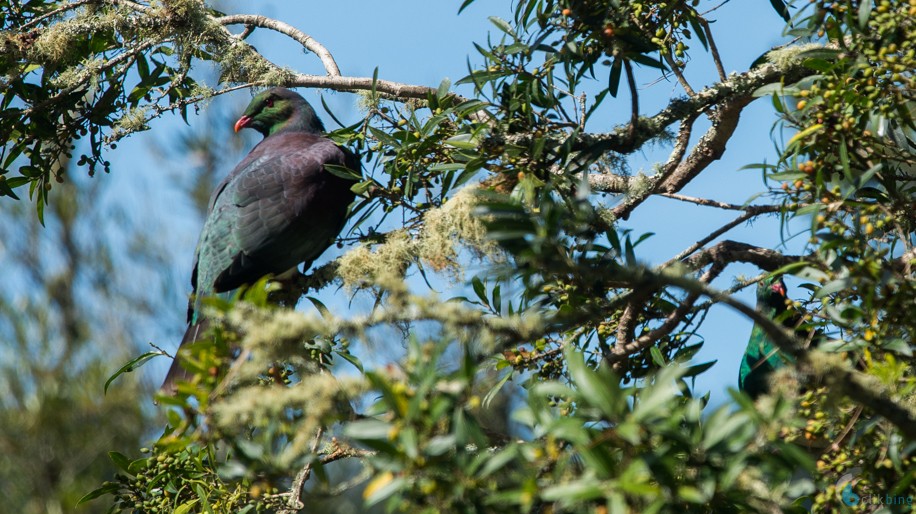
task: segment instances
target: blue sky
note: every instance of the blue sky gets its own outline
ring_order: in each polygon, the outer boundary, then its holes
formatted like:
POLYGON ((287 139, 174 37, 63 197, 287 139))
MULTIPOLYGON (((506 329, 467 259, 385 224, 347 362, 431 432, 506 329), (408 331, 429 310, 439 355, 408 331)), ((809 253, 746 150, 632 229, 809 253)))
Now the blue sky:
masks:
MULTIPOLYGON (((479 0, 457 16, 459 2, 411 0, 376 2, 350 0, 320 3, 271 1, 231 4, 222 8, 226 12, 259 14, 283 20, 317 39, 331 51, 345 76, 371 76, 377 66, 380 79, 435 86, 445 77, 455 81, 467 74, 466 61, 480 62, 471 42, 485 44, 488 33, 500 37, 486 17, 493 15, 512 18, 509 1, 479 0)), ((185 291, 198 232, 202 223, 189 204, 168 185, 178 171, 191 165, 180 161, 165 162, 149 149, 156 145, 168 145, 169 139, 182 131, 199 130, 212 120, 199 116, 190 118, 190 128, 176 118, 155 121, 150 132, 131 137, 111 153, 113 192, 145 211, 159 214, 148 222, 166 227, 176 265, 173 276, 177 291, 185 291)), ((769 134, 775 118, 770 102, 765 99, 753 103, 742 115, 740 126, 724 155, 681 193, 741 204, 765 188, 758 171, 738 171, 742 166, 776 158, 769 134)), ((639 255, 649 263, 661 263, 737 214, 656 198, 641 206, 624 225, 638 233, 652 231, 657 234, 641 245, 639 255)), ((783 23, 765 0, 730 1, 712 14, 714 34, 727 72, 744 70, 764 51, 785 41, 780 35, 783 23)), ((739 360, 752 326, 747 320, 726 308, 714 308, 705 326, 706 344, 696 361, 719 360, 718 364, 698 381, 699 391, 711 391, 714 404, 725 398, 724 388, 735 385, 739 360)), ((324 73, 316 57, 302 52, 296 43, 264 30, 259 30, 248 40, 273 61, 305 73, 324 73)), ((673 80, 652 84, 658 76, 648 70, 639 73, 640 101, 643 113, 652 113, 683 92, 673 80)), ((778 220, 769 217, 733 230, 727 238, 767 247, 776 247, 780 241, 778 220)), ((716 79, 711 61, 696 42, 687 77, 696 90, 716 79)), ((624 90, 618 98, 602 107, 606 123, 598 116, 589 128, 594 131, 608 130, 629 111, 629 99, 624 90)), ((348 123, 360 118, 354 94, 324 92, 325 99, 340 119, 348 123)), ((162 324, 177 327, 160 335, 163 348, 172 349, 183 328, 184 302, 178 292, 174 312, 161 317, 162 324)), ((211 108, 231 111, 246 104, 250 96, 243 91, 215 100, 211 108)), ((756 268, 732 264, 716 285, 727 288, 735 274, 756 275, 756 268)), ((659 155, 634 155, 632 170, 646 169, 659 155)), ((319 107, 319 92, 300 90, 306 98, 319 107)), ((753 304, 753 291, 745 290, 738 297, 753 304)), ((330 289, 321 297, 338 296, 344 294, 330 289)), ((702 1, 700 11, 720 3, 702 1)), ((798 251, 800 241, 790 249, 798 251)), ((257 138, 250 134, 249 145, 257 138)))

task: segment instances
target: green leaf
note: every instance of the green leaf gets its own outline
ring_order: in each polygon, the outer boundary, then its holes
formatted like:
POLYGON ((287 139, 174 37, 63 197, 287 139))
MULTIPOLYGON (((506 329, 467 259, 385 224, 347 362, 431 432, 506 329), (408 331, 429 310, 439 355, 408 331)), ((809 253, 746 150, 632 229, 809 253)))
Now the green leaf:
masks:
POLYGON ((476 149, 478 145, 472 134, 459 134, 445 140, 444 143, 453 147, 465 150, 471 150, 476 149))
POLYGON ((739 413, 730 413, 723 409, 718 410, 707 420, 706 427, 702 443, 702 448, 708 450, 738 431, 738 428, 750 424, 750 419, 746 416, 739 413))
POLYGON ((619 90, 620 78, 621 80, 623 66, 622 57, 617 56, 613 61, 609 75, 608 90, 612 97, 616 98, 619 90))
POLYGON ((346 436, 365 441, 374 439, 387 441, 392 428, 390 424, 379 420, 369 418, 355 421, 347 425, 344 429, 344 433, 346 436))
POLYGON ((306 299, 310 301, 313 305, 319 312, 322 318, 328 318, 330 312, 328 308, 318 299, 314 297, 310 296, 306 296, 306 299))
POLYGON ((329 164, 324 164, 324 169, 334 175, 345 180, 358 181, 362 179, 362 175, 359 173, 344 166, 329 164))
POLYGON ((771 5, 784 21, 788 22, 790 21, 790 17, 787 5, 784 0, 770 0, 771 5))
POLYGON ((665 359, 661 352, 657 346, 651 346, 649 350, 650 350, 650 354, 654 363, 660 367, 667 365, 665 359))
POLYGON ((130 465, 130 459, 122 453, 115 451, 109 451, 108 455, 111 461, 121 470, 125 472, 128 472, 130 465))
POLYGON ((116 482, 109 482, 81 497, 76 504, 78 506, 104 495, 113 494, 117 493, 119 490, 119 484, 116 482))
POLYGON ((882 342, 881 347, 886 350, 899 354, 906 357, 913 357, 913 347, 904 340, 898 338, 896 339, 887 340, 882 342))
POLYGON ((370 98, 374 100, 377 96, 376 93, 378 77, 378 68, 377 65, 374 69, 370 91, 370 98))
POLYGON ((354 355, 346 351, 339 350, 335 350, 334 354, 335 353, 355 367, 361 372, 365 371, 363 366, 360 360, 354 355))
POLYGON ((605 491, 609 490, 608 485, 585 479, 569 482, 562 484, 548 487, 542 491, 541 496, 545 501, 579 502, 594 500, 604 497, 605 491))
POLYGON ((668 414, 667 409, 662 407, 675 397, 679 391, 675 381, 683 376, 684 370, 681 366, 668 366, 657 374, 652 384, 640 391, 637 404, 633 410, 632 416, 634 421, 641 422, 647 419, 660 417, 668 414))
POLYGON ((184 503, 179 506, 175 509, 173 514, 186 514, 190 513, 192 508, 196 506, 199 501, 198 499, 194 499, 184 503))
POLYGON ((437 163, 428 167, 428 170, 433 171, 441 172, 442 171, 454 171, 464 169, 466 165, 462 163, 437 163))
POLYGON ((149 351, 129 361, 116 371, 104 384, 104 393, 106 393, 111 383, 120 376, 125 373, 131 372, 149 360, 155 357, 165 355, 162 351, 149 351))
POLYGON ((860 29, 864 30, 868 27, 868 22, 872 9, 872 1, 868 0, 864 0, 860 2, 857 15, 859 27, 860 29))
POLYGON ((832 294, 848 288, 852 286, 852 282, 850 278, 844 278, 840 279, 837 279, 827 283, 823 286, 813 295, 812 299, 820 299, 832 294))
POLYGON ((477 277, 472 278, 472 287, 475 293, 480 300, 484 306, 490 307, 489 301, 487 297, 485 284, 477 277))
POLYGON ((703 363, 686 367, 684 375, 685 378, 697 376, 709 369, 716 364, 717 360, 707 362, 703 363))
POLYGON ((806 175, 802 172, 790 171, 785 172, 770 173, 767 177, 773 180, 792 181, 804 178, 806 175))
POLYGON ((437 98, 441 100, 449 95, 449 90, 451 85, 451 81, 447 78, 445 78, 441 81, 437 91, 437 98))
POLYGON ((506 383, 510 380, 513 374, 510 370, 490 389, 484 397, 482 401, 482 404, 486 409, 496 397, 499 392, 506 383))
POLYGON ((567 364, 570 376, 575 382, 583 399, 587 400, 588 404, 600 409, 609 419, 618 416, 623 403, 619 395, 619 390, 616 385, 618 380, 610 371, 603 369, 598 373, 587 366, 582 353, 569 346, 564 353, 567 359, 567 364))
POLYGON ((365 506, 371 506, 387 498, 407 485, 407 481, 402 477, 395 478, 391 472, 386 472, 377 476, 369 482, 364 491, 365 506))
POLYGON ((516 445, 511 445, 503 450, 498 452, 494 455, 486 460, 486 462, 479 472, 477 476, 484 478, 500 470, 519 456, 519 447, 516 445))
POLYGON ((137 475, 145 469, 146 469, 149 463, 149 458, 141 458, 130 462, 127 472, 133 475, 137 475))
POLYGON ((756 89, 752 94, 753 97, 758 98, 771 95, 780 95, 783 91, 783 85, 780 83, 770 83, 772 84, 767 84, 756 89))
POLYGON ((467 7, 475 1, 473 0, 465 0, 460 7, 458 11, 459 14, 467 7))
POLYGON ((491 16, 487 19, 501 31, 513 37, 513 39, 518 39, 516 34, 509 23, 501 18, 496 16, 491 16))
POLYGON ((199 498, 204 512, 208 514, 214 514, 208 500, 208 495, 202 484, 196 483, 194 485, 194 489, 199 498))
POLYGON ((798 132, 788 141, 787 145, 791 146, 790 145, 818 132, 824 129, 824 124, 817 123, 798 132))

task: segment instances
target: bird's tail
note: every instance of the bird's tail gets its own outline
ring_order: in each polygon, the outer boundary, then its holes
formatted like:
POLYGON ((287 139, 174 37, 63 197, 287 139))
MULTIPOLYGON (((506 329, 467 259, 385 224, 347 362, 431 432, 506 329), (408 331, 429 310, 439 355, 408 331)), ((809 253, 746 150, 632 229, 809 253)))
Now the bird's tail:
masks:
POLYGON ((206 317, 198 314, 196 322, 190 324, 187 329, 182 339, 172 364, 160 388, 161 393, 172 396, 176 393, 177 385, 180 381, 186 381, 190 379, 190 374, 181 364, 181 358, 180 353, 182 349, 199 340, 208 332, 210 325, 210 320, 206 317))

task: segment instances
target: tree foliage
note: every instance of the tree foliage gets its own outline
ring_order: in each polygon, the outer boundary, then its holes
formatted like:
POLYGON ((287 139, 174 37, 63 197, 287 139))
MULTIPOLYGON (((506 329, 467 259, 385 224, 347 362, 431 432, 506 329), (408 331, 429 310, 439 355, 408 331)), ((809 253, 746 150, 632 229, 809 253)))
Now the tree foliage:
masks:
POLYGON ((367 169, 350 215, 354 247, 298 281, 302 296, 338 280, 350 291, 377 299, 370 313, 331 312, 316 299, 313 314, 274 308, 264 287, 252 287, 239 302, 210 305, 223 321, 210 344, 197 345, 190 361, 197 379, 161 402, 170 408, 168 428, 145 458, 114 457, 124 474, 86 497, 113 500, 112 510, 196 512, 299 511, 307 497, 341 493, 362 483, 364 503, 406 512, 732 512, 831 511, 867 495, 912 498, 916 421, 913 343, 916 315, 914 64, 916 53, 916 3, 900 0, 770 1, 795 40, 762 56, 748 70, 726 75, 715 44, 715 7, 702 2, 519 0, 511 20, 491 18, 497 34, 475 48, 483 61, 458 82, 433 88, 341 75, 330 52, 308 35, 275 19, 218 13, 200 1, 79 0, 8 5, 3 10, 2 193, 11 196, 27 187, 40 212, 61 173, 51 165, 74 149, 70 141, 84 136, 89 152, 79 160, 92 172, 116 141, 172 109, 185 113, 207 97, 240 88, 280 85, 360 92, 364 118, 329 135, 361 152, 367 169), (773 378, 773 394, 754 402, 739 392, 717 409, 693 392, 691 380, 713 366, 692 360, 703 343, 705 313, 721 303, 756 322, 795 362, 773 378), (750 102, 772 100, 777 161, 746 163, 763 171, 768 192, 741 205, 681 193, 722 156, 750 102), (736 212, 736 219, 668 257, 647 256, 639 245, 652 234, 633 233, 623 221, 658 196, 736 212), (732 295, 760 277, 720 286, 732 263, 751 263, 765 273, 797 275, 809 295, 794 306, 804 323, 794 334, 732 295), (271 64, 244 41, 258 27, 298 40, 323 63, 327 76, 306 75, 271 64), (719 238, 735 227, 770 213, 803 230, 795 254, 719 238), (684 92, 653 113, 642 110, 636 77, 672 78, 684 92), (407 352, 397 366, 364 366, 366 347, 397 333, 407 352), (442 298, 405 277, 443 273, 468 286, 442 298), (629 172, 631 155, 652 145, 668 153, 646 174, 629 172), (689 83, 687 71, 705 60, 716 70, 699 88, 689 83), (191 72, 206 61, 219 65, 219 81, 208 85, 191 72), (362 469, 351 478, 330 479, 338 463, 354 461, 362 469), (602 130, 608 103, 624 114, 610 130, 602 130), (524 392, 500 409, 510 381, 523 384, 524 392), (244 358, 229 359, 229 347, 241 347, 244 358), (482 264, 470 275, 469 258, 482 264))
MULTIPOLYGON (((122 259, 124 239, 114 235, 126 223, 113 204, 103 201, 106 184, 82 178, 59 185, 55 200, 46 212, 46 226, 41 228, 33 206, 23 202, 3 202, 0 207, 4 223, 0 230, 0 256, 5 278, 0 290, 0 449, 4 456, 0 469, 0 489, 5 509, 30 514, 73 511, 79 499, 117 469, 108 458, 108 451, 134 451, 142 442, 154 413, 135 399, 151 391, 133 379, 102 396, 103 387, 114 369, 136 351, 136 327, 149 327, 149 316, 162 309, 161 291, 150 282, 163 263, 154 257, 127 263, 122 259), (148 279, 143 293, 121 279, 128 268, 133 277, 148 279)), ((137 255, 153 255, 157 249, 139 235, 129 241, 137 255)), ((105 504, 89 505, 85 512, 106 512, 105 504)))

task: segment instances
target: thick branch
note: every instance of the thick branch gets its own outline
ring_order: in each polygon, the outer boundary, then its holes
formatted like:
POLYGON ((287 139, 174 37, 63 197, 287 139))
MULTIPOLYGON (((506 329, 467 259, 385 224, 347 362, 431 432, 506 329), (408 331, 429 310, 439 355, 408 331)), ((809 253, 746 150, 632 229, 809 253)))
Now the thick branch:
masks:
MULTIPOLYGON (((793 356, 812 373, 821 376, 828 375, 846 395, 866 408, 888 420, 906 437, 911 440, 916 440, 916 413, 910 408, 893 400, 890 391, 875 378, 853 370, 846 365, 832 364, 829 369, 812 369, 812 358, 824 352, 806 349, 801 341, 792 333, 762 313, 724 293, 713 289, 706 285, 689 277, 668 275, 655 275, 657 282, 683 289, 689 293, 697 293, 707 296, 714 301, 728 305, 746 316, 759 326, 781 351, 793 356)), ((820 361, 829 361, 829 359, 816 359, 820 361)))
MULTIPOLYGON (((652 288, 644 288, 628 304, 618 323, 617 338, 616 344, 610 350, 607 361, 617 367, 627 356, 647 348, 676 328, 699 299, 700 293, 691 291, 674 312, 668 315, 660 326, 634 340, 630 341, 631 326, 635 320, 635 312, 641 299, 651 294, 652 288)), ((708 284, 720 274, 730 262, 751 262, 764 269, 772 270, 781 266, 783 262, 795 262, 801 258, 783 255, 775 251, 732 241, 724 241, 684 262, 692 269, 700 269, 712 263, 710 269, 698 280, 703 284, 708 284)), ((675 262, 680 260, 731 228, 755 215, 747 212, 735 220, 709 235, 674 258, 656 268, 656 273, 661 273, 675 262)))
POLYGON ((744 262, 753 264, 766 271, 771 271, 803 260, 802 256, 785 255, 777 251, 730 240, 724 240, 698 253, 683 261, 690 269, 700 269, 712 263, 744 262))
MULTIPOLYGON (((757 89, 767 84, 782 81, 786 83, 793 83, 814 72, 797 61, 785 66, 769 63, 740 74, 734 74, 726 80, 709 87, 705 88, 692 97, 673 99, 667 106, 651 117, 639 119, 635 140, 628 140, 628 124, 617 128, 610 132, 601 134, 585 133, 578 135, 573 145, 573 150, 613 151, 618 153, 627 154, 641 148, 643 144, 659 135, 671 125, 691 115, 699 115, 711 107, 726 101, 738 103, 744 101, 748 103, 754 99, 753 94, 757 89)), ((521 134, 508 137, 493 135, 494 143, 511 144, 526 146, 536 136, 532 134, 521 134)), ((556 144, 564 142, 557 139, 556 144)))
POLYGON ((747 211, 730 222, 726 224, 704 237, 668 261, 661 266, 663 268, 683 259, 704 246, 716 238, 742 223, 757 215, 757 214, 751 211, 747 211))
POLYGON ((750 95, 722 103, 712 118, 712 126, 700 140, 689 155, 677 168, 669 178, 659 185, 660 190, 669 193, 676 193, 694 178, 714 161, 720 159, 724 153, 726 145, 737 127, 741 111, 754 99, 750 95))
MULTIPOLYGON (((667 316, 660 326, 655 328, 631 342, 620 340, 611 350, 608 360, 617 370, 628 355, 642 351, 654 344, 655 342, 671 333, 691 310, 701 295, 697 292, 691 292, 687 296, 674 311, 667 316)), ((699 279, 701 283, 708 284, 724 270, 725 264, 715 264, 699 279)))
POLYGON ((650 183, 637 194, 632 194, 625 199, 623 203, 613 209, 613 215, 619 219, 626 219, 631 212, 648 198, 658 189, 659 185, 667 181, 671 174, 677 170, 686 152, 692 132, 693 123, 695 122, 697 115, 691 115, 682 121, 675 145, 668 160, 658 173, 648 179, 650 183))

